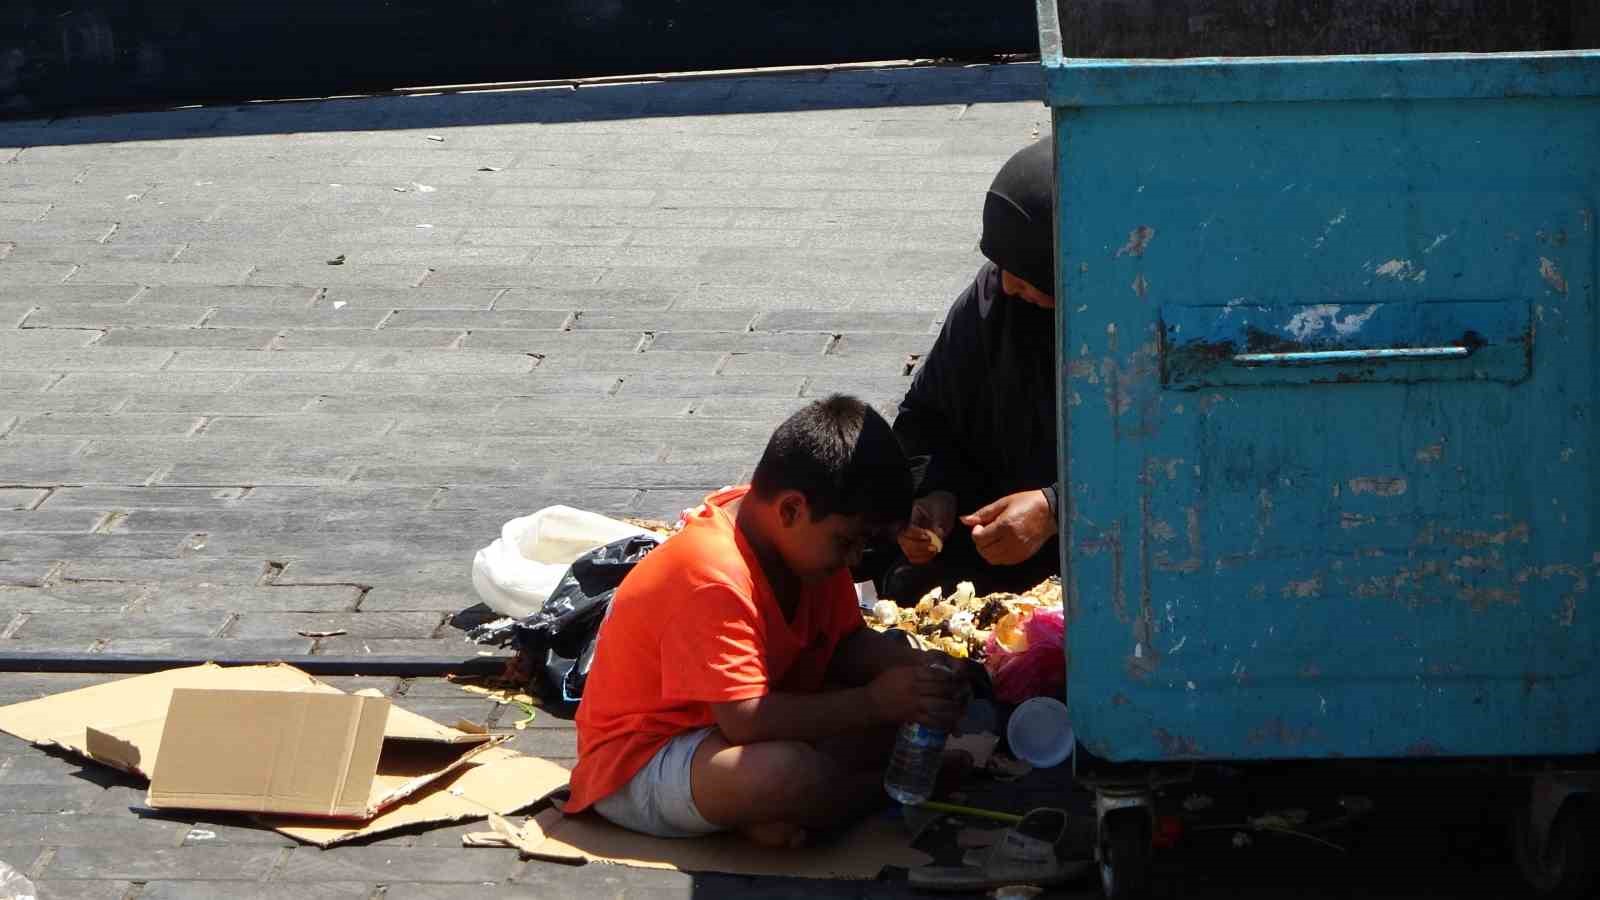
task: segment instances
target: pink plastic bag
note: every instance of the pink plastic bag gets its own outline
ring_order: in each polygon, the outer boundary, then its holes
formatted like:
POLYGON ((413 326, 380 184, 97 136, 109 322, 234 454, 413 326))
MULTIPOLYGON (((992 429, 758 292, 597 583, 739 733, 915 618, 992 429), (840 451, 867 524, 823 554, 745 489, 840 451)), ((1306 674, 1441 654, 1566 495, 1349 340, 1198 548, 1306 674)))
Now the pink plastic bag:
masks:
POLYGON ((1064 614, 1060 607, 1035 610, 1024 622, 1021 630, 1026 642, 1026 648, 1016 652, 1006 649, 992 633, 985 645, 985 668, 989 672, 996 698, 1002 702, 1016 704, 1035 696, 1047 696, 1062 700, 1065 690, 1064 614))

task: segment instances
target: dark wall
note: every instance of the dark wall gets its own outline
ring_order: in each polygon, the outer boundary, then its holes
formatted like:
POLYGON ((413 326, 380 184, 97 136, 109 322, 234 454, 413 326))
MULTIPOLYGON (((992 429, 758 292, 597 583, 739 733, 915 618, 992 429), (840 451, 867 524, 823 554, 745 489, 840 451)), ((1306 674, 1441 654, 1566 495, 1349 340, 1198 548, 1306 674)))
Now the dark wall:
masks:
POLYGON ((1033 0, 878 2, 871 0, 248 0, 0 0, 0 114, 26 114, 118 104, 323 95, 422 85, 924 57, 974 58, 1037 50, 1033 0))
POLYGON ((1407 52, 1494 52, 1532 50, 1562 50, 1600 47, 1600 0, 1058 0, 1064 53, 1069 56, 1099 58, 1132 57, 1153 58, 1407 52))
MULTIPOLYGON (((1038 49, 1032 0, 386 0, 0 0, 0 115, 26 115, 118 105, 326 95, 412 86, 736 67, 811 64, 914 57, 976 58, 1038 49)), ((1064 44, 1068 55, 1161 57, 1293 53, 1554 49, 1600 46, 1600 0, 1060 0, 1064 44)))

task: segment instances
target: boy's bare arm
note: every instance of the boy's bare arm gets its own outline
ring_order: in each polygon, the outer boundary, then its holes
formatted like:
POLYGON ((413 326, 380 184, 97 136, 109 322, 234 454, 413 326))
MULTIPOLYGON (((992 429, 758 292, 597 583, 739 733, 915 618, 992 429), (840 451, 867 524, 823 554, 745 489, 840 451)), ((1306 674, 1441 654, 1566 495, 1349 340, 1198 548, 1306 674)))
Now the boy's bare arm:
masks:
POLYGON ((780 740, 816 741, 877 726, 915 721, 948 731, 961 716, 963 687, 957 675, 925 665, 901 666, 884 671, 863 687, 819 693, 774 693, 752 699, 711 705, 720 731, 730 743, 737 745, 780 740))
POLYGON ((912 636, 898 629, 889 629, 881 633, 869 628, 860 628, 842 640, 836 648, 828 669, 828 680, 836 684, 852 686, 866 685, 885 671, 898 667, 948 661, 942 655, 932 655, 920 649, 912 636))

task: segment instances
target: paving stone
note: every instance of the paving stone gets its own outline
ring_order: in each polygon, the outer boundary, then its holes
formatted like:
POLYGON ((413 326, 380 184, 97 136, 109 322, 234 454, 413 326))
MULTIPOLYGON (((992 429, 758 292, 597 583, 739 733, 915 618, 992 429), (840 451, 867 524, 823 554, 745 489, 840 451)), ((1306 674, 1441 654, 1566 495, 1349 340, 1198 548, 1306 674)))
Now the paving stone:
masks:
POLYGON ((450 639, 393 638, 365 638, 349 636, 341 636, 319 639, 316 656, 350 657, 369 656, 464 659, 475 656, 485 648, 465 643, 459 635, 450 639))
POLYGON ((63 579, 84 581, 140 581, 170 584, 221 584, 256 585, 266 570, 266 560, 253 558, 115 558, 99 557, 74 559, 69 556, 62 571, 63 579))
MULTIPOLYGON (((151 285, 178 284, 241 284, 252 272, 252 266, 237 263, 129 262, 91 262, 74 269, 70 276, 75 283, 125 284, 132 283, 151 285)), ((0 270, 0 279, 7 275, 0 270)))
POLYGON ((121 487, 62 487, 52 491, 48 502, 52 508, 124 509, 131 507, 157 508, 162 507, 185 507, 218 508, 230 506, 244 495, 243 489, 121 487))
POLYGON ((104 349, 90 348, 79 350, 49 350, 9 352, 0 357, 0 369, 6 369, 30 372, 47 371, 70 372, 138 371, 158 369, 172 357, 172 351, 137 349, 104 349))
POLYGON ((295 848, 275 877, 281 882, 371 881, 375 882, 472 883, 495 882, 506 880, 519 865, 515 854, 488 852, 463 853, 460 849, 351 846, 328 851, 305 847, 295 848))
POLYGON ((51 388, 51 393, 107 393, 124 394, 179 393, 187 394, 223 392, 239 384, 245 377, 236 373, 219 372, 172 373, 71 371, 51 388))
POLYGON ((373 896, 374 886, 363 882, 271 883, 228 882, 224 884, 178 881, 153 881, 145 884, 138 896, 140 900, 214 900, 221 889, 229 900, 366 900, 373 896))
POLYGON ((332 307, 336 304, 343 304, 340 309, 363 308, 377 308, 382 310, 407 309, 488 310, 504 289, 466 286, 458 288, 442 287, 376 288, 351 285, 328 286, 324 295, 318 302, 319 307, 332 307))
POLYGON ((186 638, 110 638, 99 647, 98 652, 104 654, 166 657, 175 656, 215 660, 234 659, 261 659, 266 660, 289 659, 310 654, 316 643, 315 639, 299 637, 265 640, 205 639, 186 638))
POLYGON ((207 328, 180 329, 113 328, 96 342, 97 346, 117 347, 160 347, 205 349, 226 348, 242 350, 265 350, 272 346, 279 332, 259 329, 207 328))
POLYGON ((0 607, 36 613, 74 611, 86 614, 94 612, 115 612, 129 608, 146 595, 148 589, 144 585, 119 583, 62 583, 40 588, 20 587, 0 587, 0 607))
POLYGON ((16 392, 40 392, 58 380, 59 376, 18 372, 0 371, 0 389, 9 393, 16 392))
POLYGON ((50 900, 123 900, 133 888, 132 883, 123 881, 70 881, 47 879, 34 880, 40 897, 50 900))
POLYGON ((0 282, 13 287, 35 285, 59 285, 69 277, 80 272, 83 268, 72 263, 16 262, 0 260, 0 282))
POLYGON ((134 306, 125 303, 114 305, 77 303, 69 304, 49 304, 35 300, 41 304, 25 321, 25 327, 32 329, 61 329, 65 328, 98 329, 121 326, 189 328, 198 325, 206 316, 207 310, 202 307, 168 306, 134 306))
MULTIPOLYGON (((20 627, 14 632, 13 640, 26 646, 36 646, 46 640, 72 646, 85 646, 100 640, 108 640, 136 633, 145 638, 214 637, 230 619, 225 612, 190 612, 179 614, 147 614, 135 611, 115 616, 86 616, 79 612, 36 612, 26 614, 20 627)), ((280 637, 293 636, 292 630, 287 634, 259 634, 249 631, 241 633, 240 637, 280 637)))
POLYGON ((535 355, 543 359, 579 353, 599 352, 626 353, 635 351, 643 342, 644 334, 619 331, 602 331, 588 332, 487 330, 468 332, 462 342, 462 349, 484 351, 501 351, 535 355))
POLYGON ((47 496, 48 491, 36 488, 20 488, 2 487, 0 491, 0 510, 18 510, 31 508, 47 496))
POLYGON ((386 638, 419 639, 432 637, 442 618, 434 612, 290 613, 267 613, 247 612, 239 616, 228 631, 228 636, 241 639, 293 637, 300 630, 322 631, 343 629, 353 638, 386 638))
POLYGON ((285 332, 277 338, 276 345, 279 349, 294 350, 329 348, 354 349, 427 349, 434 350, 467 349, 463 341, 466 332, 461 331, 422 329, 392 330, 386 328, 379 331, 337 331, 321 329, 302 329, 285 332))
MULTIPOLYGON (((184 610, 215 610, 258 613, 273 612, 347 612, 354 608, 363 591, 352 585, 324 585, 312 586, 278 585, 255 588, 245 588, 222 586, 161 586, 150 589, 144 596, 139 608, 152 612, 174 612, 184 610)), ((0 592, 0 602, 4 602, 5 593, 0 592)))
POLYGON ((201 423, 198 418, 191 416, 155 416, 151 415, 127 416, 48 415, 27 417, 16 426, 16 433, 46 435, 115 436, 161 435, 182 436, 190 434, 201 423))
POLYGON ((301 372, 339 372, 348 368, 354 358, 354 354, 328 351, 237 351, 215 350, 178 350, 172 356, 169 369, 173 371, 197 370, 210 371, 244 371, 277 370, 301 372))
POLYGON ((320 400, 319 395, 309 393, 280 395, 253 393, 245 394, 203 393, 184 394, 180 393, 128 397, 118 411, 126 415, 153 413, 180 413, 210 417, 234 415, 278 415, 308 411, 308 407, 320 400))
POLYGON ((430 274, 428 267, 420 265, 391 265, 373 264, 329 266, 325 263, 320 265, 266 265, 252 268, 247 278, 250 284, 295 286, 360 285, 398 287, 416 287, 430 274))
POLYGON ((100 331, 71 329, 63 330, 54 330, 39 328, 31 328, 27 330, 15 331, 0 331, 0 351, 5 353, 30 350, 46 350, 80 348, 93 343, 103 335, 100 331))
POLYGON ((47 394, 0 392, 0 408, 9 411, 0 415, 17 416, 26 413, 87 413, 110 414, 119 410, 128 399, 119 396, 99 395, 80 395, 68 393, 47 394))
POLYGON ((328 329, 374 329, 390 314, 388 310, 345 306, 337 308, 324 304, 290 311, 267 308, 236 307, 219 309, 207 321, 207 327, 226 328, 249 328, 270 327, 280 330, 297 327, 328 329))
POLYGON ((88 809, 105 789, 101 785, 83 782, 63 784, 10 784, 0 791, 0 814, 8 815, 21 814, 40 814, 82 811, 88 809))
POLYGON ((246 285, 201 284, 193 285, 160 284, 139 295, 135 305, 140 307, 163 305, 256 309, 277 309, 288 312, 307 308, 318 292, 313 288, 246 285))
POLYGON ((260 880, 277 864, 281 851, 277 847, 203 846, 176 848, 154 848, 111 845, 98 847, 63 847, 58 849, 43 874, 48 879, 94 879, 144 881, 176 877, 194 881, 224 882, 237 879, 260 880))
POLYGON ((538 361, 526 354, 468 351, 464 350, 435 352, 419 351, 400 351, 366 354, 355 360, 354 371, 371 372, 401 371, 416 372, 505 374, 530 372, 538 361))

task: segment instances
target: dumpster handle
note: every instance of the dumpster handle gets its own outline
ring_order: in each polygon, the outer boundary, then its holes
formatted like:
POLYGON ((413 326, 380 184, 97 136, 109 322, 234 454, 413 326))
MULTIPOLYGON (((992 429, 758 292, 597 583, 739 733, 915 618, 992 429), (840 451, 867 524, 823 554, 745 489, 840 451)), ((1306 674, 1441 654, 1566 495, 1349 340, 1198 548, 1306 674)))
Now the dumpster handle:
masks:
POLYGON ((1249 353, 1235 354, 1230 358, 1233 363, 1246 366, 1265 365, 1306 365, 1397 360, 1460 359, 1471 355, 1473 348, 1462 346, 1444 346, 1440 347, 1294 352, 1276 353, 1249 353))

